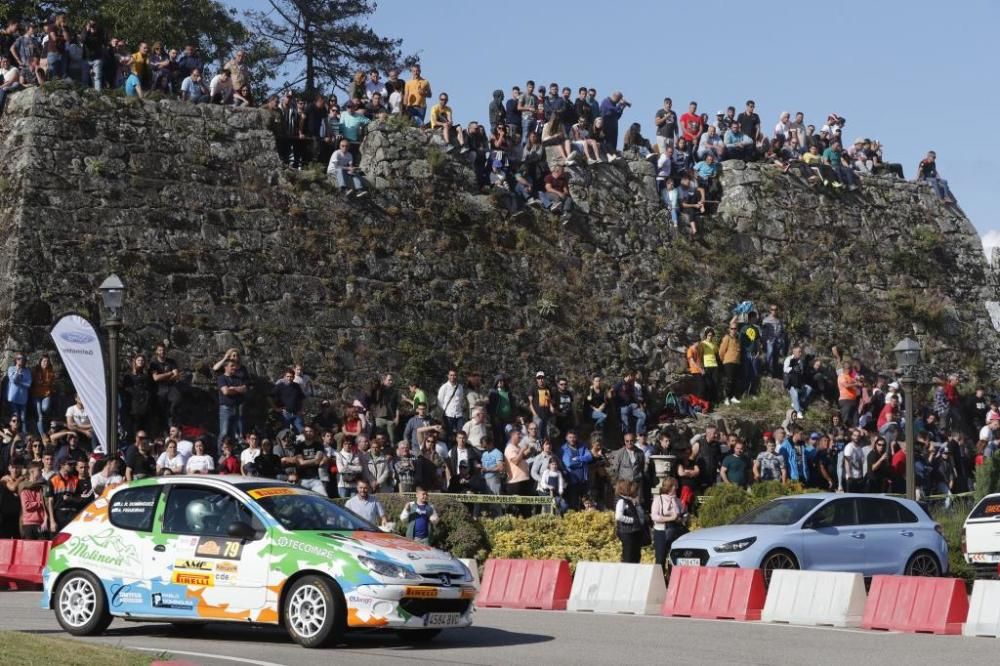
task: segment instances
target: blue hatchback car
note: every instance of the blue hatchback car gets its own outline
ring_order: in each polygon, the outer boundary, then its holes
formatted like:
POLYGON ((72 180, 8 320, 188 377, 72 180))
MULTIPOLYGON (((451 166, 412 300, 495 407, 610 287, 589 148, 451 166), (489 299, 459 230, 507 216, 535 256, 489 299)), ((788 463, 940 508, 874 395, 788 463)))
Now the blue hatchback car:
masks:
POLYGON ((761 568, 768 583, 774 569, 799 569, 861 573, 867 577, 878 574, 937 576, 946 573, 948 568, 948 549, 941 529, 915 501, 882 495, 816 493, 777 498, 746 513, 729 525, 696 530, 676 539, 670 551, 670 562, 676 566, 704 566, 761 568))

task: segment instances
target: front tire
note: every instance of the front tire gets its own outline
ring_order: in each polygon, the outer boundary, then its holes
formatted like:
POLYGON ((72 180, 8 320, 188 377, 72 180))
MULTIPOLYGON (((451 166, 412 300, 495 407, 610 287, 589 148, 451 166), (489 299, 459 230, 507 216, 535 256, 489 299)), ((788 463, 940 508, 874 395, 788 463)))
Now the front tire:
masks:
POLYGON ((74 636, 91 636, 103 633, 112 621, 103 587, 94 575, 86 571, 72 571, 59 582, 54 597, 55 614, 58 622, 64 630, 74 636))
POLYGON ((768 553, 764 558, 761 563, 765 586, 769 586, 772 574, 776 570, 782 569, 789 570, 796 570, 800 568, 794 554, 785 549, 777 549, 768 553))
POLYGON ((308 575, 299 579, 292 585, 285 598, 283 606, 285 627, 291 638, 297 643, 307 648, 317 648, 326 646, 341 638, 345 624, 345 605, 340 588, 329 579, 318 575, 308 575))
POLYGON ((935 555, 928 551, 918 551, 911 556, 908 561, 904 570, 904 575, 912 576, 931 577, 939 577, 941 574, 941 567, 935 555))

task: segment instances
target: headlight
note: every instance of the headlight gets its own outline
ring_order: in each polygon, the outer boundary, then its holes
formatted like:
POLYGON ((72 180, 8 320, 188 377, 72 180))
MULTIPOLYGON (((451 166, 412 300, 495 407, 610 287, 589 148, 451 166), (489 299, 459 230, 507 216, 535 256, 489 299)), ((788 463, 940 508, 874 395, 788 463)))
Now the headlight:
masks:
POLYGON ((716 552, 721 553, 737 552, 745 550, 756 542, 756 537, 750 537, 748 538, 729 542, 713 548, 716 552))
POLYGON ((460 561, 456 558, 455 561, 464 572, 463 582, 473 582, 474 578, 472 573, 470 569, 464 563, 460 561))
POLYGON ((386 561, 363 556, 358 556, 358 561, 372 572, 386 578, 401 579, 419 580, 422 578, 411 570, 403 566, 386 561))

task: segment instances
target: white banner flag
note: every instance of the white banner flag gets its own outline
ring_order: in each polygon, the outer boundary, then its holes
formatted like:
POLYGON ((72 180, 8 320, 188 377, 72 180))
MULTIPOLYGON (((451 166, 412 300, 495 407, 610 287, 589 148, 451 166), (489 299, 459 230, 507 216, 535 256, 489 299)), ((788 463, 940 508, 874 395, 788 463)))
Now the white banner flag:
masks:
POLYGON ((66 315, 59 320, 50 332, 63 363, 91 421, 95 435, 101 446, 102 450, 107 451, 107 401, 105 363, 98 335, 89 321, 77 315, 66 315))

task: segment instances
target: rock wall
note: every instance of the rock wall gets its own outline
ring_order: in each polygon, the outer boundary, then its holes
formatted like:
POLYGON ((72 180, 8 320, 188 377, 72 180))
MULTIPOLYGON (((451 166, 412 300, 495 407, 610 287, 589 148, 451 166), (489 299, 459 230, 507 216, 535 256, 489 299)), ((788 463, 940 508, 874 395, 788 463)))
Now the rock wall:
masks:
POLYGON ((836 343, 877 367, 888 367, 892 345, 904 335, 916 335, 926 348, 927 373, 960 368, 970 378, 986 379, 1000 371, 1000 339, 985 303, 999 301, 996 278, 983 256, 975 230, 959 210, 941 205, 927 186, 887 178, 866 178, 861 193, 824 194, 770 166, 725 162, 722 202, 697 242, 674 238, 657 199, 651 163, 635 158, 581 168, 570 183, 581 209, 567 226, 546 211, 510 212, 507 194, 479 194, 472 172, 457 154, 447 156, 427 134, 392 123, 372 126, 363 150, 363 167, 378 191, 366 200, 348 203, 321 172, 283 170, 275 154, 266 112, 148 101, 54 87, 13 95, 0 122, 0 334, 5 351, 49 348, 48 330, 58 315, 73 310, 97 318, 95 287, 114 270, 128 285, 125 338, 128 352, 168 340, 174 357, 193 370, 196 386, 208 381, 207 367, 229 346, 242 348, 252 372, 270 378, 296 359, 315 372, 322 393, 351 395, 378 372, 391 370, 435 388, 448 365, 511 373, 523 387, 536 369, 568 374, 581 387, 591 371, 615 375, 625 366, 639 367, 654 385, 662 386, 683 369, 683 346, 704 324, 722 325, 737 301, 778 302, 786 309, 793 336, 823 353, 836 343))

